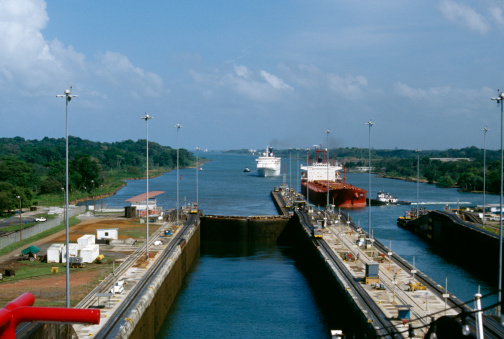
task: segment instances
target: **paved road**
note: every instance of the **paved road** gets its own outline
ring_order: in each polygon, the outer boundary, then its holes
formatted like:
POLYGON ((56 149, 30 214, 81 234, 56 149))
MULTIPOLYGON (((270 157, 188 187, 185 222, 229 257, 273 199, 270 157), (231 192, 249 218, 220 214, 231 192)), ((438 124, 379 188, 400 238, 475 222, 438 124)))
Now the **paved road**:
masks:
MULTIPOLYGON (((0 221, 0 228, 6 227, 14 225, 18 225, 20 224, 20 220, 19 216, 15 216, 17 217, 13 217, 6 219, 2 219, 4 220, 0 221)), ((23 224, 27 223, 31 223, 35 222, 35 218, 33 217, 23 217, 22 215, 21 219, 21 223, 23 224)))
MULTIPOLYGON (((34 223, 35 221, 35 216, 41 215, 43 211, 24 211, 21 216, 21 222, 22 224, 29 223, 34 223)), ((4 227, 5 227, 13 225, 19 225, 20 223, 20 219, 19 214, 16 214, 12 216, 12 217, 4 219, 0 219, 0 229, 4 227)))

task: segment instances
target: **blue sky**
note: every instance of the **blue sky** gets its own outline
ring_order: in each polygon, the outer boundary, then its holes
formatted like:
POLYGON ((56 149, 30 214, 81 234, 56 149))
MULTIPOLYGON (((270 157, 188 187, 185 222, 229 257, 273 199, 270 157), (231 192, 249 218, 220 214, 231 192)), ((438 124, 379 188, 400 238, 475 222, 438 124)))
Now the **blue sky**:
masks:
POLYGON ((504 1, 434 1, 374 0, 352 1, 334 0, 166 1, 132 2, 112 0, 93 1, 0 0, 0 132, 1 137, 21 136, 25 138, 65 137, 65 99, 55 97, 71 86, 79 97, 69 103, 69 134, 86 139, 110 142, 131 139, 146 139, 145 121, 140 119, 145 112, 155 118, 149 122, 149 140, 176 147, 176 123, 182 124, 179 137, 181 147, 214 149, 263 148, 269 145, 279 148, 304 148, 310 145, 325 143, 327 129, 331 130, 329 147, 368 147, 368 129, 365 123, 372 119, 371 142, 373 148, 444 149, 471 146, 483 147, 483 127, 488 125, 487 148, 500 149, 500 110, 491 98, 497 96, 497 89, 504 89, 504 1))

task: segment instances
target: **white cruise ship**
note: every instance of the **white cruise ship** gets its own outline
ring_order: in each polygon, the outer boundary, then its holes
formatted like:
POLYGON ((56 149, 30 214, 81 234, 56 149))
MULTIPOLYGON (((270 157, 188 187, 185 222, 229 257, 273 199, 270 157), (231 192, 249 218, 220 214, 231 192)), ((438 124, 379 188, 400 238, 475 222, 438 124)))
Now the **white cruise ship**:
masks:
POLYGON ((265 177, 276 176, 280 176, 281 164, 281 158, 273 155, 273 147, 267 147, 265 153, 261 156, 256 159, 257 165, 258 176, 265 177))

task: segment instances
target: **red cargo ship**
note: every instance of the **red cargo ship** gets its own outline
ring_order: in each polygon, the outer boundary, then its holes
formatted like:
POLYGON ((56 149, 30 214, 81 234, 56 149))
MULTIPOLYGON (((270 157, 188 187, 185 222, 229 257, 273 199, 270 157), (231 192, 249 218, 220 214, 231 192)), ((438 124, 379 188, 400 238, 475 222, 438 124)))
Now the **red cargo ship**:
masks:
POLYGON ((335 162, 331 163, 326 157, 327 151, 320 148, 315 148, 316 158, 313 162, 308 161, 308 166, 303 166, 300 168, 306 171, 302 173, 301 186, 301 193, 306 196, 312 203, 323 206, 327 205, 327 194, 329 190, 329 203, 337 207, 346 208, 362 208, 366 207, 366 199, 367 191, 347 183, 345 176, 342 180, 340 171, 344 168, 335 162))

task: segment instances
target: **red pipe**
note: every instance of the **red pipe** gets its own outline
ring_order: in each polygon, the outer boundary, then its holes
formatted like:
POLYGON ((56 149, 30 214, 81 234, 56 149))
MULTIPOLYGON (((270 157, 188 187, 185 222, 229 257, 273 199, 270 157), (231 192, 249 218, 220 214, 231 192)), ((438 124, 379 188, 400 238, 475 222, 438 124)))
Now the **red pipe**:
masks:
POLYGON ((100 320, 100 310, 90 309, 52 308, 54 307, 32 307, 35 300, 33 294, 27 292, 10 302, 2 309, 0 309, 0 337, 15 339, 15 331, 18 324, 22 322, 37 321, 67 322, 72 323, 82 323, 99 324, 100 320))

